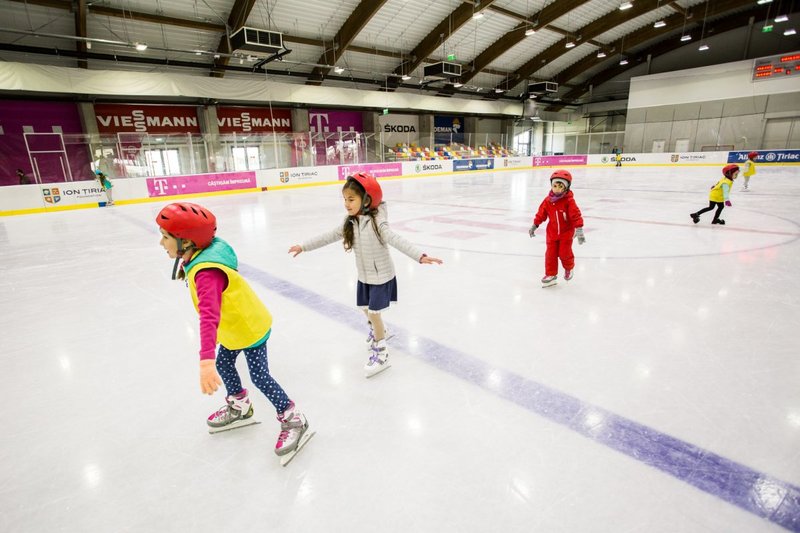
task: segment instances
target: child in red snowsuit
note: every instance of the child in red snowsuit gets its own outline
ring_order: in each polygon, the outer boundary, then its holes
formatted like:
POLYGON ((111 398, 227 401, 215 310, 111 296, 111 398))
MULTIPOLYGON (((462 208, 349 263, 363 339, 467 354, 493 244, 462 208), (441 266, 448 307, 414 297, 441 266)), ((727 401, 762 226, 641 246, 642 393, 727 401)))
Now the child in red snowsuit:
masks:
POLYGON ((570 189, 572 178, 570 172, 563 170, 557 170, 551 176, 551 191, 541 204, 533 220, 533 224, 529 231, 530 238, 535 236, 535 231, 545 220, 549 220, 546 231, 545 276, 541 279, 542 287, 549 287, 557 283, 558 265, 559 258, 565 271, 564 279, 568 281, 572 279, 574 266, 574 255, 572 249, 573 236, 577 238, 578 243, 582 245, 585 241, 583 230, 583 219, 570 189))

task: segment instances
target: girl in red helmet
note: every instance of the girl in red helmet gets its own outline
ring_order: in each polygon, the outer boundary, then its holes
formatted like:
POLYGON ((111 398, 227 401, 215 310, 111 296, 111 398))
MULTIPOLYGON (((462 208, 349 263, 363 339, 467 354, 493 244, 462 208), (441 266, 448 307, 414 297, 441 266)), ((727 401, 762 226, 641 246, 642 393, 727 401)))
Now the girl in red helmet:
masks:
POLYGON ((288 252, 296 256, 304 251, 310 251, 341 240, 346 251, 354 251, 358 273, 357 304, 366 314, 370 329, 367 340, 370 356, 365 366, 366 377, 370 377, 390 367, 388 348, 386 344, 387 336, 381 313, 397 300, 397 286, 394 266, 389 251, 389 244, 421 264, 442 263, 440 259, 429 256, 389 228, 386 204, 382 200, 382 190, 377 180, 365 171, 348 177, 342 191, 347 215, 342 224, 330 231, 290 248, 288 252))
POLYGON ((738 165, 734 164, 729 164, 722 168, 723 177, 711 188, 709 195, 709 206, 689 215, 696 225, 700 220, 700 215, 716 208, 716 211, 712 220, 712 224, 717 224, 724 225, 725 221, 719 217, 725 206, 732 206, 730 199, 730 192, 734 181, 737 177, 740 169, 738 165))
POLYGON ((749 192, 749 181, 752 175, 756 174, 756 166, 755 161, 758 155, 758 153, 754 151, 748 153, 748 158, 744 165, 742 173, 744 181, 742 192, 749 192))
POLYGON ((535 231, 545 220, 549 220, 546 231, 545 276, 541 279, 542 287, 549 287, 557 284, 558 264, 559 259, 564 269, 564 279, 568 281, 572 279, 575 264, 572 248, 573 237, 577 238, 581 246, 585 241, 582 216, 570 189, 572 178, 570 172, 563 170, 557 170, 551 176, 551 191, 541 204, 533 220, 533 224, 529 231, 529 237, 535 237, 535 231))
POLYGON ((212 395, 223 382, 227 391, 226 404, 207 418, 208 430, 213 433, 253 424, 253 406, 246 390, 242 386, 235 364, 238 353, 244 352, 252 381, 275 407, 281 430, 274 451, 280 457, 295 450, 307 440, 300 441, 309 427, 306 418, 289 398, 284 390, 269 373, 266 344, 271 332, 272 315, 238 272, 238 260, 234 251, 228 243, 216 236, 216 218, 210 211, 196 204, 181 202, 167 205, 159 213, 156 220, 161 232, 161 245, 170 257, 176 260, 172 278, 186 279, 192 300, 200 320, 200 386, 203 393, 212 395), (178 262, 183 261, 178 272, 178 262))

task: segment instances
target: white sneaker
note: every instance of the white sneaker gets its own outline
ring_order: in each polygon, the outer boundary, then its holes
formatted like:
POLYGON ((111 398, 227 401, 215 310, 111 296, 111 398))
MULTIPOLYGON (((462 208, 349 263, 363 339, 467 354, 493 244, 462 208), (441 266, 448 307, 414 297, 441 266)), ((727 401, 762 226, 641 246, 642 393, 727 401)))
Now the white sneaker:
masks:
POLYGON ((391 366, 389 359, 389 354, 385 339, 374 343, 371 350, 371 354, 365 366, 365 374, 367 378, 371 377, 387 369, 391 366))
POLYGON ((308 428, 308 423, 306 417, 296 409, 294 402, 291 402, 289 406, 284 412, 277 415, 278 422, 281 422, 281 431, 275 446, 275 451, 276 455, 281 456, 291 452, 297 447, 298 443, 308 428))
POLYGON ((557 276, 546 276, 541 279, 542 287, 545 288, 552 286, 556 284, 557 284, 557 276))

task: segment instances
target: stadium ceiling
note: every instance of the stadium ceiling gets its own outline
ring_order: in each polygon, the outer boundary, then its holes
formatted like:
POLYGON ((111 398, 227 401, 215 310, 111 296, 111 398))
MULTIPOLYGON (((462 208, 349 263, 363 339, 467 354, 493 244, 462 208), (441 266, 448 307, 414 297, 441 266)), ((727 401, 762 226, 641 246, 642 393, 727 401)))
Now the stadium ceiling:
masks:
POLYGON ((386 91, 432 91, 443 97, 525 99, 529 82, 557 81, 560 91, 540 98, 553 108, 626 98, 630 76, 696 67, 794 51, 800 48, 799 36, 786 31, 799 25, 793 2, 756 0, 630 0, 439 0, 115 0, 0 0, 0 60, 94 69, 182 73, 220 77, 259 77, 282 82, 386 91), (282 33, 281 53, 259 53, 235 48, 230 37, 243 26, 282 33), (460 79, 426 79, 423 67, 443 60, 462 66, 460 79), (700 44, 710 44, 710 50, 698 51, 700 44))

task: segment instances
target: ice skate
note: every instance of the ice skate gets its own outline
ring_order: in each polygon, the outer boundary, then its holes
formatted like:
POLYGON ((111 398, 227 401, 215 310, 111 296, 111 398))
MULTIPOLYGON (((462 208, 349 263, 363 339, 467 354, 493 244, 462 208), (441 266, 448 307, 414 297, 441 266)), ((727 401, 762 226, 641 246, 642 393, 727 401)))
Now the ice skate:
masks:
POLYGON ((714 219, 713 221, 712 219, 712 224, 726 225, 725 224, 725 220, 721 219, 714 219))
POLYGON ((572 270, 565 270, 564 279, 567 281, 571 281, 569 280, 573 279, 574 273, 574 271, 572 270))
POLYGON ((546 288, 554 285, 557 284, 557 276, 553 275, 555 276, 545 276, 541 279, 542 287, 542 288, 546 288))
POLYGON ((308 434, 307 438, 304 437, 308 429, 308 422, 305 416, 298 410, 293 401, 284 412, 277 415, 277 419, 281 424, 281 431, 275 446, 275 453, 282 458, 290 454, 293 456, 281 461, 283 466, 288 463, 296 452, 300 450, 313 435, 313 433, 308 434))
MULTIPOLYGON (((373 346, 376 341, 374 333, 374 329, 370 326, 369 334, 365 341, 367 352, 371 351, 373 346)), ((390 333, 388 327, 384 326, 384 339, 388 340, 395 336, 390 333)))
POLYGON ((237 395, 226 396, 226 404, 207 418, 207 422, 210 434, 226 431, 259 423, 253 416, 254 411, 246 389, 237 395))
POLYGON ((389 354, 385 339, 384 339, 375 343, 372 348, 370 357, 365 366, 365 374, 368 379, 387 369, 391 366, 389 359, 389 354))
POLYGON ((697 224, 700 220, 700 216, 695 213, 691 213, 690 216, 695 224, 697 224))

